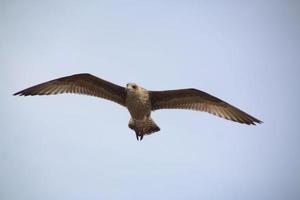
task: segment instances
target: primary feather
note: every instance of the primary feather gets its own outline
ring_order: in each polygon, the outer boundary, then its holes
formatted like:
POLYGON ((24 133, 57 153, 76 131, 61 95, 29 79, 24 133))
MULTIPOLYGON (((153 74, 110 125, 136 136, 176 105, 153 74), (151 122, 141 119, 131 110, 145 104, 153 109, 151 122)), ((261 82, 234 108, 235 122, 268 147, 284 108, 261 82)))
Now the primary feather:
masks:
POLYGON ((75 74, 77 75, 68 76, 56 79, 36 85, 16 93, 14 95, 26 96, 31 95, 49 95, 65 93, 73 93, 82 94, 99 97, 109 100, 113 101, 121 105, 125 106, 125 96, 126 98, 125 88, 104 80, 90 74, 75 74))
POLYGON ((261 123, 261 121, 255 118, 241 110, 220 99, 202 91, 195 89, 180 89, 178 90, 155 91, 151 91, 150 93, 152 105, 152 110, 165 109, 188 109, 207 112, 229 120, 250 125, 251 124, 255 125, 255 123, 261 123))

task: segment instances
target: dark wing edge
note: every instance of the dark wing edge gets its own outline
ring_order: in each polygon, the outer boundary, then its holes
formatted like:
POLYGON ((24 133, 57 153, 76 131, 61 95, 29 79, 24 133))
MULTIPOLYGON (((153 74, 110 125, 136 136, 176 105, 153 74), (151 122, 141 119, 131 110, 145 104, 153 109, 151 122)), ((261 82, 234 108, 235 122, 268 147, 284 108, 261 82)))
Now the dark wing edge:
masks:
POLYGON ((15 93, 14 95, 24 96, 43 95, 52 95, 64 93, 73 93, 93 96, 103 98, 117 103, 121 105, 125 106, 125 102, 126 94, 125 88, 102 79, 87 73, 83 73, 81 74, 77 74, 56 79, 49 81, 36 85, 15 93))
POLYGON ((207 112, 225 119, 249 125, 254 125, 258 124, 263 123, 262 121, 233 106, 226 102, 205 92, 195 89, 191 88, 189 89, 170 90, 162 91, 150 91, 151 102, 153 111, 160 109, 187 109, 207 112))

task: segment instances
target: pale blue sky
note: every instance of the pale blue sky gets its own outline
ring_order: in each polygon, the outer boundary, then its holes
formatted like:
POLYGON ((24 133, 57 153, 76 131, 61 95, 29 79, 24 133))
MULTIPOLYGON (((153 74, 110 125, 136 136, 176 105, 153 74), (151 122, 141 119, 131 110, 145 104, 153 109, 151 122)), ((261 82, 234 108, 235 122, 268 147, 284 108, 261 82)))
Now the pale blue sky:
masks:
POLYGON ((112 199, 149 200, 153 199, 194 200, 202 199, 223 200, 263 200, 300 199, 300 168, 299 97, 300 54, 300 1, 154 1, 133 0, 129 1, 28 1, 0 0, 0 84, 1 94, 0 137, 0 200, 47 200, 112 199), (127 127, 129 116, 127 110, 114 103, 91 97, 75 95, 32 97, 14 97, 13 93, 35 84, 56 78, 82 72, 87 72, 124 86, 128 82, 135 82, 148 89, 154 90, 193 87, 206 91, 235 105, 265 122, 258 126, 240 125, 205 113, 174 110, 157 111, 152 115, 162 131, 144 138, 143 142, 137 142, 134 133, 127 127))

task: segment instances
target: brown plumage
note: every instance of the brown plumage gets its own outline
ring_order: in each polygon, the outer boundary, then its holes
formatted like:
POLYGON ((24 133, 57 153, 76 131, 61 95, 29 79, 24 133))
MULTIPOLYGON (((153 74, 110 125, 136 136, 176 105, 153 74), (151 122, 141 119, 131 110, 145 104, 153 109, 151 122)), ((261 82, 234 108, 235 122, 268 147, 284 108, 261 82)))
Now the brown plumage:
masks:
POLYGON ((125 99, 126 93, 125 88, 104 80, 90 74, 78 74, 56 79, 43 83, 34 86, 23 90, 16 93, 14 95, 26 96, 41 95, 49 95, 65 93, 74 93, 93 96, 100 97, 109 100, 113 101, 121 105, 125 106, 125 99))
POLYGON ((255 118, 235 107, 218 98, 211 95, 202 91, 194 89, 182 89, 178 90, 158 91, 151 91, 152 110, 165 109, 189 109, 199 111, 204 111, 218 116, 233 121, 250 125, 250 124, 255 125, 255 123, 261 123, 261 121, 255 118))
POLYGON ((149 91, 132 83, 128 83, 126 88, 117 85, 89 74, 78 74, 60 78, 36 85, 16 93, 14 95, 28 96, 29 95, 47 95, 65 93, 73 93, 89 95, 107 99, 126 107, 129 111, 132 117, 129 123, 129 127, 135 131, 137 139, 139 140, 143 139, 143 136, 159 131, 160 129, 151 118, 151 112, 160 109, 188 109, 207 112, 229 120, 245 124, 252 125, 263 122, 256 118, 233 106, 220 99, 202 91, 194 89, 185 89, 161 91, 149 91))

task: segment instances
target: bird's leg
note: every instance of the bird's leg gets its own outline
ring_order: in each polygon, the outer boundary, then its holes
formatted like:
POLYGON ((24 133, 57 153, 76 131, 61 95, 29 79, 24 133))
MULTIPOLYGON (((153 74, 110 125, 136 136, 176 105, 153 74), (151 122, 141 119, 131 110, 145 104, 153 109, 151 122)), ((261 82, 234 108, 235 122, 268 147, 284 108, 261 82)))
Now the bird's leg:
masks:
POLYGON ((136 134, 136 138, 139 142, 140 141, 143 139, 144 135, 145 134, 139 134, 139 132, 135 132, 136 134))
POLYGON ((139 140, 139 135, 137 131, 136 133, 136 138, 138 142, 139 140))

